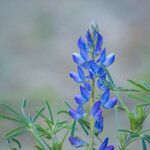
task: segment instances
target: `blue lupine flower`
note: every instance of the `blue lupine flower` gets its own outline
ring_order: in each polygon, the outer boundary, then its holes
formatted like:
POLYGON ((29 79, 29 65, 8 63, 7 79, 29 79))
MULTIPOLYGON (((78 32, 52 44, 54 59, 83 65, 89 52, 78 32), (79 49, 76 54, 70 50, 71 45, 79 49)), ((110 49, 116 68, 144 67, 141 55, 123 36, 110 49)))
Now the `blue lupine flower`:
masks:
POLYGON ((91 114, 94 118, 95 120, 95 128, 99 131, 97 132, 101 133, 103 129, 103 122, 102 109, 101 111, 100 106, 101 102, 99 101, 98 101, 93 105, 92 109, 91 114))
POLYGON ((102 144, 101 145, 99 149, 100 150, 114 150, 114 146, 113 145, 107 146, 108 144, 109 138, 106 138, 102 144))
POLYGON ((87 43, 89 47, 93 45, 93 40, 89 29, 86 33, 86 35, 87 43))
POLYGON ((86 60, 88 60, 88 50, 86 44, 82 38, 81 36, 78 41, 78 46, 80 50, 80 55, 86 60))
POLYGON ((103 81, 106 80, 106 73, 104 73, 97 81, 97 87, 100 89, 104 92, 105 92, 109 89, 107 87, 103 85, 103 81))
POLYGON ((100 102, 101 100, 101 106, 102 106, 107 109, 115 108, 113 107, 116 105, 117 101, 118 101, 116 97, 114 97, 110 98, 110 90, 107 90, 102 96, 100 102))
POLYGON ((85 82, 84 85, 85 89, 90 92, 91 92, 92 88, 90 83, 89 82, 85 82))
POLYGON ((115 59, 115 55, 113 54, 109 54, 111 55, 106 56, 106 50, 104 47, 104 49, 101 53, 100 57, 97 61, 97 63, 99 63, 105 66, 105 67, 109 66, 114 63, 115 59))
POLYGON ((113 54, 109 54, 111 55, 108 55, 103 63, 104 66, 110 66, 112 63, 113 65, 113 63, 115 60, 115 55, 113 54))
POLYGON ((92 116, 94 117, 96 113, 100 110, 101 101, 97 101, 97 103, 96 101, 92 108, 91 113, 92 116))
POLYGON ((77 53, 73 53, 73 54, 72 58, 73 56, 73 61, 78 65, 80 65, 84 63, 85 63, 85 59, 79 54, 77 53))
POLYGON ((105 47, 103 51, 102 51, 100 56, 98 60, 97 59, 97 63, 99 63, 103 64, 106 59, 106 50, 105 47))
POLYGON ((96 44, 94 50, 94 54, 93 52, 94 56, 100 53, 102 44, 103 42, 103 37, 98 33, 100 32, 95 32, 94 36, 96 40, 96 44))
POLYGON ((93 117, 100 108, 100 106, 105 107, 103 108, 109 109, 114 108, 114 107, 116 104, 118 100, 116 97, 114 97, 110 98, 110 90, 108 90, 104 93, 102 94, 104 95, 102 95, 100 100, 96 102, 95 103, 92 108, 92 110, 91 115, 92 113, 93 117))
POLYGON ((89 78, 92 79, 96 78, 98 75, 99 77, 103 75, 104 71, 102 67, 98 66, 96 62, 92 60, 91 60, 87 63, 87 67, 89 72, 89 78))
POLYGON ((80 85, 80 90, 81 94, 84 99, 89 100, 90 98, 90 93, 89 92, 85 87, 81 86, 80 85))
POLYGON ((84 98, 80 95, 75 95, 75 100, 77 104, 82 105, 84 104, 89 100, 84 98))
MULTIPOLYGON (((100 33, 99 34, 98 28, 96 25, 92 25, 90 29, 86 32, 86 43, 82 37, 78 38, 78 43, 79 53, 73 53, 73 57, 72 55, 73 60, 77 66, 78 70, 78 73, 72 72, 70 73, 70 77, 76 82, 80 84, 80 94, 76 95, 75 95, 74 99, 77 104, 78 105, 77 110, 71 109, 69 113, 70 113, 70 115, 73 119, 78 120, 85 116, 84 108, 84 104, 88 102, 92 97, 90 96, 95 96, 95 92, 93 91, 97 86, 103 93, 100 99, 94 103, 92 107, 91 114, 93 117, 95 121, 95 129, 99 132, 97 133, 101 133, 103 129, 103 119, 102 110, 101 108, 103 107, 107 109, 114 108, 117 102, 117 98, 115 97, 110 98, 110 89, 103 84, 107 77, 107 73, 104 69, 114 63, 115 59, 115 55, 113 54, 107 55, 106 52, 106 48, 102 47, 103 42, 103 38, 100 33)), ((69 139, 72 145, 76 147, 80 147, 84 145, 84 141, 76 137, 70 137, 69 139)), ((112 150, 115 148, 112 146, 107 146, 108 142, 108 138, 106 138, 101 146, 99 150, 112 150)))
POLYGON ((100 110, 100 106, 105 104, 105 102, 106 104, 109 98, 110 92, 108 89, 105 93, 103 93, 102 97, 101 95, 101 100, 100 100, 96 102, 95 103, 92 108, 91 114, 93 115, 91 116, 95 116, 95 114, 100 110))
POLYGON ((90 92, 91 88, 88 82, 86 82, 84 83, 85 87, 81 86, 80 85, 80 89, 81 95, 75 95, 75 99, 76 103, 82 105, 87 102, 90 98, 90 92))
POLYGON ((85 80, 85 76, 83 71, 79 65, 78 67, 78 73, 72 72, 70 72, 70 76, 75 82, 79 83, 83 83, 85 80))
POLYGON ((77 148, 85 146, 87 146, 87 143, 81 139, 77 137, 71 137, 73 136, 69 137, 69 140, 71 144, 77 148))
POLYGON ((103 129, 103 121, 102 110, 98 110, 98 112, 94 115, 95 123, 95 127, 98 131, 98 133, 101 133, 103 129))
POLYGON ((82 106, 83 105, 79 105, 77 109, 77 110, 72 109, 71 108, 69 112, 71 117, 76 120, 78 120, 83 117, 85 113, 84 114, 84 110, 82 106))

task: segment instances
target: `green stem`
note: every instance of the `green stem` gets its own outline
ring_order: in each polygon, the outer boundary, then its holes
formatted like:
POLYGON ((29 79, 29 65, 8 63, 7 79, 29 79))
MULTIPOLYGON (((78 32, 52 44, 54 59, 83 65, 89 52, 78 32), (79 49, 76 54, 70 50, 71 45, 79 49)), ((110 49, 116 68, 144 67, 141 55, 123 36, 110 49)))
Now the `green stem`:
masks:
POLYGON ((28 130, 30 131, 28 132, 31 132, 33 137, 35 138, 37 143, 41 146, 42 149, 46 150, 50 150, 50 149, 41 138, 37 132, 36 129, 36 127, 32 125, 30 125, 28 130))
MULTIPOLYGON (((94 123, 95 121, 93 117, 92 116, 91 114, 90 116, 90 138, 88 150, 93 150, 94 140, 94 123)), ((90 107, 92 110, 93 104, 94 106, 95 94, 95 79, 93 79, 92 82, 92 91, 90 103, 90 107)))
POLYGON ((118 116, 118 112, 116 111, 118 111, 116 105, 115 108, 115 115, 117 126, 118 131, 120 128, 118 116))
POLYGON ((62 149, 64 142, 71 128, 71 126, 70 126, 67 131, 62 140, 61 145, 61 149, 62 149))
POLYGON ((114 92, 118 99, 118 100, 128 115, 130 114, 130 112, 128 108, 124 103, 119 93, 117 92, 119 91, 116 91, 114 92))

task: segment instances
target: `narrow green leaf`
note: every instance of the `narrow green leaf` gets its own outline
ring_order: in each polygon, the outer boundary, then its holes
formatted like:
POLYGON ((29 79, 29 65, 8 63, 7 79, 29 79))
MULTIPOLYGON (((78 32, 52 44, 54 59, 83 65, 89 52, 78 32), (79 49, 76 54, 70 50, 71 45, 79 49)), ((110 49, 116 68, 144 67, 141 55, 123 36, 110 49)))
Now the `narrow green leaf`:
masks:
POLYGON ((17 128, 16 128, 12 130, 5 135, 6 138, 9 139, 9 137, 14 137, 14 135, 19 134, 17 133, 21 133, 20 132, 25 130, 26 126, 22 126, 17 128))
POLYGON ((51 130, 52 126, 52 121, 49 120, 45 115, 41 114, 40 115, 45 121, 51 130))
POLYGON ((130 130, 124 129, 120 129, 117 131, 122 132, 126 132, 132 134, 136 136, 141 136, 139 134, 130 130))
POLYGON ((139 92, 139 90, 133 89, 127 89, 122 87, 118 87, 117 90, 121 92, 139 92))
POLYGON ((69 112, 65 110, 62 110, 56 113, 59 115, 60 114, 65 114, 69 115, 69 112))
POLYGON ((17 112, 15 110, 4 104, 1 104, 1 106, 8 110, 10 112, 14 114, 21 119, 24 120, 24 117, 22 116, 17 112))
POLYGON ((89 132, 88 131, 82 122, 83 121, 78 120, 80 121, 78 121, 79 123, 86 135, 89 135, 89 132))
POLYGON ((150 90, 149 90, 146 88, 144 88, 146 87, 141 84, 132 80, 128 79, 127 81, 132 84, 136 86, 142 90, 146 91, 150 91, 150 90))
POLYGON ((10 139, 14 138, 18 136, 24 132, 25 132, 25 130, 21 130, 19 131, 19 130, 14 133, 8 136, 6 136, 6 139, 10 139))
POLYGON ((46 103, 48 110, 52 123, 54 123, 54 121, 51 109, 49 104, 47 100, 46 103))
POLYGON ((150 135, 144 135, 143 139, 144 138, 150 145, 150 135))
POLYGON ((76 125, 76 120, 74 120, 72 124, 71 131, 71 136, 75 137, 74 136, 76 125))
MULTIPOLYGON (((21 149, 21 144, 17 139, 13 138, 9 140, 8 141, 9 144, 14 143, 16 144, 19 150, 21 149)), ((14 148, 10 148, 13 150, 13 149, 16 150, 18 149, 14 148)))
POLYGON ((10 121, 18 122, 22 122, 22 120, 18 120, 18 119, 7 116, 0 114, 0 120, 2 118, 3 119, 12 120, 10 121))
POLYGON ((65 101, 65 103, 71 110, 71 106, 68 104, 69 103, 65 101))
POLYGON ((45 108, 46 107, 42 107, 36 114, 33 119, 33 122, 37 121, 36 120, 44 110, 45 108))

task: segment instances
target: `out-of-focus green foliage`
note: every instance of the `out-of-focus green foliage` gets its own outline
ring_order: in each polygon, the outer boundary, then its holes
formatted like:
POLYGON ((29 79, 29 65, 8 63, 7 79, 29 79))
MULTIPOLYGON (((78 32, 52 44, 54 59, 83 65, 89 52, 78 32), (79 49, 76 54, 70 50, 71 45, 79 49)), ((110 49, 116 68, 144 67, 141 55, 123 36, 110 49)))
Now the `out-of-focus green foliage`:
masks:
POLYGON ((18 127, 12 130, 5 135, 5 137, 9 144, 11 150, 17 150, 21 149, 21 144, 17 139, 18 136, 24 132, 28 132, 31 133, 31 134, 35 140, 37 145, 35 147, 39 150, 61 150, 65 139, 70 129, 70 127, 67 121, 61 121, 58 119, 55 120, 52 113, 49 103, 46 101, 43 107, 37 111, 36 110, 36 114, 32 117, 27 113, 25 109, 26 107, 26 100, 23 100, 21 107, 21 113, 18 112, 12 108, 4 104, 1 104, 0 106, 4 109, 9 113, 9 115, 1 114, 0 115, 0 119, 6 119, 17 123, 18 125, 18 127), (66 130, 66 132, 60 141, 57 138, 58 135, 59 137, 59 133, 64 129, 66 130), (39 124, 38 121, 40 118, 44 120, 45 124, 39 124), (45 115, 44 112, 45 109, 47 109, 48 115, 45 115), (15 147, 14 145, 15 143, 15 147))

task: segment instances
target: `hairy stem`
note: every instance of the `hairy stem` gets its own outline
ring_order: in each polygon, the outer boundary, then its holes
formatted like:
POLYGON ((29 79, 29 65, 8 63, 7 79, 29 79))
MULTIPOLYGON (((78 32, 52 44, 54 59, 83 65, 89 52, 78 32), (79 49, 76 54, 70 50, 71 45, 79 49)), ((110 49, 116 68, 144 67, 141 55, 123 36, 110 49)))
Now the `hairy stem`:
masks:
MULTIPOLYGON (((92 116, 91 114, 90 116, 90 140, 88 150, 93 150, 94 140, 94 123, 95 121, 93 117, 92 116)), ((95 79, 93 79, 92 82, 92 91, 90 103, 90 107, 92 110, 93 104, 94 106, 95 94, 95 79)))

